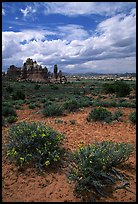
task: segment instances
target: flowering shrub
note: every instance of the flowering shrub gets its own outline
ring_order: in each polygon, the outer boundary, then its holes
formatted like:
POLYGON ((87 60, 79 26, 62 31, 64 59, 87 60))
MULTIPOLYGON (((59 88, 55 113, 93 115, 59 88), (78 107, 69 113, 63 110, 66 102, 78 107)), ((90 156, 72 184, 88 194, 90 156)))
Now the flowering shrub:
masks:
POLYGON ((85 147, 81 146, 78 151, 75 152, 71 154, 70 158, 70 162, 67 176, 69 180, 69 181, 73 181, 75 184, 75 191, 79 193, 88 192, 93 192, 94 194, 98 194, 101 196, 103 196, 107 195, 106 188, 110 186, 111 190, 115 183, 117 179, 123 178, 123 174, 120 173, 114 168, 119 166, 122 162, 125 162, 133 151, 133 147, 131 144, 125 143, 115 143, 111 141, 104 141, 100 143, 91 144, 85 147))
POLYGON ((29 165, 29 164, 33 165, 38 168, 36 169, 42 170, 42 167, 50 165, 52 163, 60 160, 61 152, 60 143, 61 145, 61 140, 63 139, 63 135, 55 131, 51 128, 43 124, 37 122, 31 123, 26 122, 22 122, 12 126, 9 130, 9 131, 6 144, 7 156, 11 159, 15 161, 16 161, 17 165, 22 166, 29 165))

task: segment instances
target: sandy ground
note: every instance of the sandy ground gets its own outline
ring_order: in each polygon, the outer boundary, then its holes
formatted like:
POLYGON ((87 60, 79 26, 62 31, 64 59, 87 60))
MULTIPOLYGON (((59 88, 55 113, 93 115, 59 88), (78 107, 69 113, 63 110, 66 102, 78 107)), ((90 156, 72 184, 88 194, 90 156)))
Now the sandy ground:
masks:
MULTIPOLYGON (((110 124, 98 122, 87 122, 86 118, 91 109, 92 108, 85 108, 79 111, 74 113, 70 113, 65 116, 53 118, 52 117, 44 118, 39 110, 39 109, 32 110, 27 108, 25 105, 22 110, 17 110, 18 120, 17 122, 24 120, 29 121, 41 121, 45 122, 59 132, 63 133, 65 136, 64 143, 64 147, 68 150, 76 150, 82 141, 85 145, 92 143, 96 141, 111 140, 115 142, 128 142, 133 144, 136 149, 136 125, 134 125, 128 120, 128 116, 130 112, 135 110, 131 108, 120 108, 124 113, 123 118, 123 122, 113 122, 110 124), (55 123, 58 119, 62 120, 62 123, 55 123), (75 124, 71 124, 71 120, 75 120, 75 124)), ((75 197, 73 190, 75 185, 67 183, 66 172, 66 166, 62 165, 57 168, 52 169, 44 172, 43 177, 37 174, 34 169, 30 168, 27 169, 23 172, 18 171, 18 168, 12 163, 7 162, 3 156, 2 167, 2 201, 5 202, 59 202, 80 202, 83 200, 79 197, 75 197)), ((133 154, 127 162, 131 165, 125 167, 124 172, 130 176, 130 188, 134 193, 121 189, 114 191, 112 198, 102 198, 96 201, 99 202, 136 202, 136 151, 135 149, 133 154)), ((5 139, 5 132, 9 127, 2 127, 2 141, 4 145, 5 139)), ((112 112, 116 111, 119 108, 108 108, 112 112)))

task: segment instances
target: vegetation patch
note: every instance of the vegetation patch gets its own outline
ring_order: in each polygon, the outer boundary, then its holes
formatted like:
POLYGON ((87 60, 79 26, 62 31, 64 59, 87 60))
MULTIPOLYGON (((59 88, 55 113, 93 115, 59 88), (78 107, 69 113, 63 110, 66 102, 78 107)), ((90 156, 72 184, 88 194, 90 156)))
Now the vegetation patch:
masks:
POLYGON ((115 112, 113 116, 113 120, 122 121, 121 116, 123 115, 123 111, 122 110, 119 110, 115 111, 115 112))
POLYGON ((97 107, 99 108, 95 108, 88 114, 87 119, 88 122, 95 121, 104 121, 110 123, 108 122, 112 122, 113 118, 113 117, 112 113, 105 108, 101 107, 97 107))
POLYGON ((124 97, 130 94, 131 89, 129 84, 123 81, 116 81, 112 83, 104 83, 103 85, 103 89, 105 92, 106 93, 111 93, 109 94, 116 93, 116 96, 119 97, 124 97))
POLYGON ((6 117, 9 116, 17 116, 16 111, 12 106, 3 106, 2 109, 2 115, 6 117))
POLYGON ((25 99, 25 95, 24 91, 20 90, 18 90, 13 94, 12 99, 15 100, 20 100, 20 99, 24 100, 25 99))
POLYGON ((132 123, 136 124, 136 112, 133 112, 129 114, 129 119, 132 123))
POLYGON ((44 116, 58 116, 63 115, 64 110, 63 106, 58 105, 53 103, 54 104, 52 104, 48 106, 44 109, 43 110, 42 112, 44 116))
POLYGON ((76 151, 70 155, 70 162, 69 164, 67 177, 70 183, 71 181, 75 183, 75 192, 78 194, 84 195, 86 196, 88 192, 92 196, 97 196, 95 195, 104 196, 110 196, 111 192, 111 195, 118 180, 119 181, 124 181, 125 177, 116 167, 119 168, 119 165, 126 161, 133 152, 133 147, 131 144, 127 143, 115 143, 111 141, 104 141, 100 143, 91 144, 85 147, 82 146, 76 151), (110 188, 110 192, 109 191, 106 190, 110 188))
POLYGON ((73 112, 79 109, 79 104, 76 99, 71 99, 69 100, 68 100, 63 104, 64 108, 70 112, 73 112))
POLYGON ((38 169, 40 171, 42 171, 43 167, 47 166, 51 164, 60 160, 62 150, 61 146, 61 142, 63 138, 63 135, 55 131, 51 128, 46 125, 43 124, 38 122, 34 123, 22 122, 11 126, 11 127, 6 138, 6 149, 7 155, 11 160, 15 161, 18 166, 23 167, 27 165, 32 165, 38 169))
POLYGON ((8 116, 6 120, 8 123, 13 123, 17 121, 17 117, 15 116, 8 116))

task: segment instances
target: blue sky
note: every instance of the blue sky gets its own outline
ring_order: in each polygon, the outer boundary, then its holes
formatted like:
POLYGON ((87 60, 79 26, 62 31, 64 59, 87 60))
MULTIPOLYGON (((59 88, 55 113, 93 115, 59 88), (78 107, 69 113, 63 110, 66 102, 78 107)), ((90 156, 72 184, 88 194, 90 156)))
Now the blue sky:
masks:
POLYGON ((43 66, 47 66, 50 71, 52 71, 55 63, 63 72, 74 73, 84 73, 88 72, 107 73, 115 73, 136 72, 136 2, 2 2, 2 59, 3 71, 6 71, 11 64, 21 67, 28 57, 29 57, 36 61, 43 66))

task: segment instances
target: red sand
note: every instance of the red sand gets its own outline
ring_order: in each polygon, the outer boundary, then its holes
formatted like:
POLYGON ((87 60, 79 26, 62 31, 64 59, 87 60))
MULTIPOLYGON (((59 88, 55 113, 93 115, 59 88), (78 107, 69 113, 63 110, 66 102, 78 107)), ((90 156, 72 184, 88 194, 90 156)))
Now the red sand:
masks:
MULTIPOLYGON (((130 112, 135 110, 131 108, 120 108, 124 113, 123 122, 113 122, 109 124, 98 122, 92 122, 90 123, 86 121, 86 118, 91 109, 92 108, 85 108, 80 111, 73 113, 68 114, 67 116, 52 118, 53 117, 44 118, 41 113, 36 112, 40 109, 31 110, 24 106, 22 110, 17 110, 18 118, 18 122, 24 119, 27 121, 41 121, 45 122, 59 132, 65 134, 64 147, 69 150, 73 150, 77 149, 79 144, 82 142, 86 145, 92 143, 96 141, 111 140, 115 142, 128 142, 134 144, 135 149, 136 147, 136 125, 134 125, 128 120, 128 116, 130 112), (58 119, 63 120, 63 123, 54 123, 58 119), (76 120, 75 124, 71 124, 69 120, 76 120)), ((34 169, 27 168, 24 172, 19 172, 17 168, 14 164, 8 163, 3 157, 2 168, 2 182, 3 187, 2 196, 2 201, 5 202, 47 202, 54 202, 58 201, 63 202, 77 202, 82 201, 81 198, 76 197, 73 192, 74 185, 67 182, 66 173, 66 168, 62 166, 61 168, 56 169, 49 171, 45 171, 43 176, 38 176, 34 169)), ((126 190, 121 189, 114 192, 112 198, 101 198, 98 202, 136 202, 136 195, 126 190)), ((126 173, 130 176, 130 190, 136 193, 136 149, 133 154, 127 162, 131 164, 130 168, 127 167, 124 171, 126 173)), ((3 144, 4 143, 6 127, 3 127, 2 130, 3 144)), ((109 108, 107 109, 113 112, 119 108, 109 108)))

